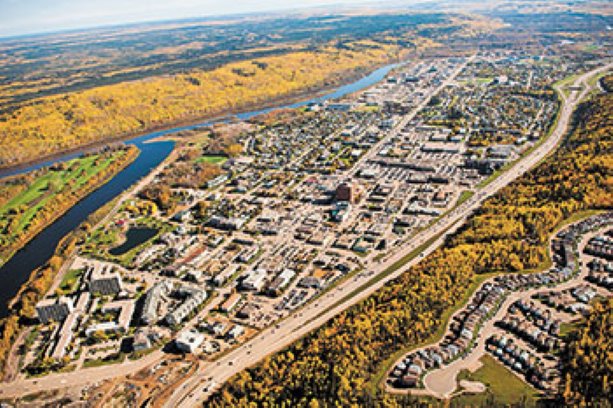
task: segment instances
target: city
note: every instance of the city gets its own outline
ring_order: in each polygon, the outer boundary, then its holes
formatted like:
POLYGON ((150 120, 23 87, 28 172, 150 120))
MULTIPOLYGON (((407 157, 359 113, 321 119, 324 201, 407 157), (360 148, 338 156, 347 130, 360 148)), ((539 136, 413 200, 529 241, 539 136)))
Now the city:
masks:
MULTIPOLYGON (((61 239, 10 301, 5 315, 20 327, 8 336, 0 396, 1 406, 141 406, 172 407, 245 405, 264 381, 270 388, 256 404, 305 406, 309 401, 351 401, 354 406, 378 406, 388 399, 407 405, 445 401, 467 407, 476 402, 502 406, 519 400, 495 400, 500 382, 481 372, 495 372, 527 396, 551 403, 577 401, 568 382, 571 353, 584 320, 608 315, 613 283, 613 218, 610 189, 610 123, 606 118, 612 65, 609 34, 597 38, 603 53, 578 52, 573 42, 555 42, 543 33, 543 46, 499 46, 494 27, 478 40, 450 37, 442 48, 390 64, 348 89, 278 106, 252 105, 262 109, 148 133, 136 145, 119 143, 67 159, 73 162, 34 169, 30 176, 9 173, 0 183, 0 233, 8 231, 0 265, 11 270, 21 260, 19 226, 36 240, 46 221, 36 214, 51 194, 72 194, 70 207, 85 199, 70 177, 94 191, 141 159, 152 161, 106 201, 101 201, 61 239), (343 342, 353 355, 368 361, 366 349, 381 347, 381 360, 366 369, 368 380, 348 379, 316 362, 343 342), (335 397, 312 384, 295 386, 301 358, 334 376, 335 397), (272 389, 284 386, 257 371, 294 363, 286 399, 272 389), (421 291, 427 304, 404 311, 402 304, 421 291), (562 175, 570 167, 586 177, 585 186, 562 175), (377 341, 361 342, 353 331, 360 328, 377 341), (343 388, 368 390, 357 396, 340 396, 343 388), (33 192, 36 176, 45 178, 46 187, 33 192), (394 319, 394 324, 376 323, 372 319, 394 319), (605 124, 594 126, 591 121, 604 117, 605 124), (329 337, 330 348, 318 341, 329 337), (165 155, 153 157, 163 146, 165 155)), ((231 71, 245 80, 256 75, 244 67, 231 71)), ((268 70, 268 63, 254 59, 252 70, 268 70)))

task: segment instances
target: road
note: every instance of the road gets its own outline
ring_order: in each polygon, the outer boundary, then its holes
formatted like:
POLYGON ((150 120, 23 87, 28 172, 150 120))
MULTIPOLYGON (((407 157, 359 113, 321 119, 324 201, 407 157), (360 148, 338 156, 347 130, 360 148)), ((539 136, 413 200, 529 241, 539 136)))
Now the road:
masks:
POLYGON ((356 162, 348 173, 349 176, 355 176, 362 163, 371 159, 377 155, 383 146, 399 134, 406 126, 421 110, 427 106, 433 96, 437 94, 446 87, 452 84, 461 71, 465 68, 467 64, 473 61, 477 55, 473 55, 468 58, 453 71, 449 77, 442 81, 440 85, 425 95, 421 102, 399 121, 389 133, 372 147, 356 162))
MULTIPOLYGON (((457 388, 457 375, 463 370, 479 366, 479 360, 486 354, 485 345, 485 340, 489 338, 495 333, 500 330, 494 324, 503 318, 508 312, 508 308, 519 299, 530 299, 532 295, 543 291, 544 287, 538 287, 527 290, 511 293, 503 302, 494 316, 485 323, 479 332, 478 342, 476 346, 469 354, 466 358, 459 359, 440 369, 431 371, 425 375, 423 381, 425 389, 430 393, 428 394, 440 398, 449 398, 457 388)), ((583 282, 588 273, 588 268, 582 267, 580 273, 568 281, 556 286, 554 290, 561 291, 574 287, 583 282)), ((584 236, 578 246, 580 253, 587 243, 597 233, 593 232, 584 236)))
POLYGON ((199 406, 208 398, 215 387, 225 382, 233 375, 253 365, 268 355, 280 350, 316 328, 359 301, 370 295, 390 281, 405 272, 421 260, 421 256, 413 259, 402 267, 361 291, 357 291, 362 285, 377 275, 382 274, 393 264, 431 239, 441 234, 421 255, 425 256, 440 246, 449 234, 489 197, 519 177, 546 157, 558 144, 566 132, 573 112, 577 105, 589 91, 587 79, 600 72, 613 68, 613 64, 611 63, 581 75, 575 80, 574 85, 584 85, 582 92, 572 91, 567 98, 562 94, 562 105, 557 124, 550 136, 541 144, 519 161, 506 172, 481 189, 472 197, 442 217, 429 228, 416 235, 411 242, 396 254, 384 262, 373 267, 373 275, 345 281, 325 296, 297 311, 282 323, 279 328, 274 327, 266 329, 252 339, 216 361, 204 364, 195 376, 188 381, 166 401, 165 407, 188 407, 199 406), (335 305, 338 300, 355 291, 352 296, 339 304, 335 305))
MULTIPOLYGON (((199 406, 210 394, 211 390, 203 389, 214 380, 215 385, 222 384, 234 374, 256 363, 268 355, 285 347, 302 336, 315 329, 344 310, 373 293, 391 280, 395 278, 420 261, 422 257, 417 257, 400 268, 377 282, 359 291, 360 287, 377 275, 382 274, 389 266, 437 235, 442 234, 421 255, 426 256, 442 244, 446 236, 453 232, 454 228, 469 216, 486 198, 511 182, 537 163, 555 147, 562 137, 568 125, 572 111, 587 91, 587 85, 581 95, 576 95, 577 91, 573 91, 568 99, 564 98, 559 120, 556 128, 547 140, 508 171, 479 191, 473 197, 442 217, 429 228, 416 235, 411 242, 395 255, 388 258, 385 262, 372 266, 372 274, 351 279, 341 283, 325 295, 286 318, 278 329, 273 327, 264 330, 250 340, 214 362, 201 363, 201 367, 196 374, 182 385, 166 402, 165 406, 170 407, 180 406, 184 407, 199 406), (355 291, 351 297, 338 304, 338 300, 355 291)), ((84 369, 73 372, 53 374, 37 379, 21 379, 8 383, 2 383, 0 390, 0 399, 16 397, 47 390, 90 385, 108 379, 133 373, 160 361, 165 356, 162 352, 156 351, 141 359, 114 365, 84 369)), ((612 68, 612 63, 583 75, 576 80, 575 84, 586 83, 586 79, 599 72, 612 68)), ((138 184, 145 183, 148 177, 138 184)))

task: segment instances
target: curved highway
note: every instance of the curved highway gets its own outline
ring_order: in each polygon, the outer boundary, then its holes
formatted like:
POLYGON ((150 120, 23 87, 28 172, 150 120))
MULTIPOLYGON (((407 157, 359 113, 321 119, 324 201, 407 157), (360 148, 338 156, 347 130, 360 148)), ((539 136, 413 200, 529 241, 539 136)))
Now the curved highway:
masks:
MULTIPOLYGON (((478 191, 475 195, 442 217, 427 229, 415 235, 410 243, 381 263, 371 266, 369 276, 360 276, 343 282, 323 296, 300 309, 275 326, 262 331, 250 340, 213 362, 201 362, 197 373, 179 387, 163 405, 167 407, 192 407, 201 405, 217 387, 235 374, 256 363, 268 355, 280 350, 321 325, 341 312, 371 294, 391 280, 403 273, 441 245, 446 237, 488 197, 507 185, 535 165, 553 150, 566 131, 573 111, 579 102, 588 92, 587 79, 600 72, 612 68, 613 64, 609 64, 580 76, 574 85, 585 85, 582 92, 573 91, 568 98, 562 97, 562 107, 557 125, 548 139, 492 182, 478 191), (380 280, 363 288, 362 286, 383 273, 397 261, 437 236, 439 237, 426 248, 422 254, 380 280), (349 293, 351 297, 339 303, 349 293)), ((161 360, 164 354, 157 351, 140 360, 127 362, 122 364, 81 370, 69 373, 53 374, 37 379, 23 379, 1 384, 0 399, 22 396, 27 394, 67 387, 91 385, 100 381, 136 372, 161 360)))
POLYGON ((427 229, 414 236, 412 242, 384 262, 373 267, 371 275, 343 282, 323 297, 297 311, 277 326, 264 330, 249 341, 212 363, 203 363, 197 374, 183 384, 165 403, 164 407, 189 407, 200 406, 218 386, 235 374, 249 367, 270 354, 282 349, 359 301, 370 295, 389 281, 399 276, 441 245, 446 237, 489 197, 535 166, 555 148, 566 132, 573 111, 590 90, 587 81, 590 77, 613 67, 612 62, 586 73, 576 79, 573 87, 583 87, 582 91, 573 90, 567 98, 561 90, 562 106, 556 127, 547 139, 503 174, 481 189, 472 197, 446 214, 427 229), (338 300, 357 290, 365 283, 384 272, 396 262, 439 234, 441 235, 418 257, 407 263, 402 267, 337 305, 338 300))

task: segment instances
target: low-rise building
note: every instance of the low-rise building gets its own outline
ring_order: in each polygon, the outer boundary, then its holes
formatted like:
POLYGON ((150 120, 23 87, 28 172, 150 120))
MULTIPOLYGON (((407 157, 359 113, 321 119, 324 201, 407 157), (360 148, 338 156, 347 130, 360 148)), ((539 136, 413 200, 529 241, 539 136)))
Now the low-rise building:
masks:
POLYGON ((273 281, 269 284, 268 291, 274 295, 278 295, 290 282, 296 274, 293 270, 289 269, 284 269, 281 273, 277 275, 273 281))
POLYGON ((223 312, 228 313, 232 311, 240 302, 242 298, 242 296, 238 293, 232 293, 220 306, 220 310, 223 312))
POLYGON ((151 348, 151 340, 147 329, 141 328, 135 332, 133 339, 132 346, 133 351, 137 352, 151 348))
POLYGON ((261 269, 256 269, 251 271, 248 275, 241 283, 241 287, 246 290, 259 291, 263 288, 266 282, 267 274, 267 270, 259 268, 261 269))
POLYGON ((206 300, 207 296, 205 291, 193 288, 183 289, 186 294, 184 301, 175 309, 167 314, 165 318, 166 323, 172 326, 175 325, 180 324, 206 300))
POLYGON ((175 344, 179 350, 188 353, 194 353, 199 346, 203 343, 205 336, 194 329, 181 331, 175 340, 175 344))
POLYGON ((146 292, 141 317, 141 321, 145 324, 150 325, 156 323, 159 318, 159 309, 164 297, 168 295, 172 287, 172 285, 168 282, 164 281, 156 284, 146 292))
POLYGON ((74 312, 68 315, 62 324, 59 333, 59 337, 52 350, 51 357, 57 360, 61 359, 65 356, 68 349, 68 346, 71 342, 74 336, 74 330, 76 326, 78 319, 79 313, 74 312))
POLYGON ((45 299, 37 303, 36 307, 37 315, 42 324, 46 324, 51 321, 62 321, 74 310, 73 301, 69 298, 63 296, 57 299, 45 299))
POLYGON ((114 312, 118 313, 116 321, 119 328, 124 331, 128 330, 134 309, 134 304, 133 300, 123 300, 119 301, 110 302, 101 307, 101 313, 114 312))
POLYGON ((116 271, 114 271, 112 266, 108 265, 102 265, 98 264, 92 268, 91 268, 89 284, 90 292, 105 295, 115 294, 121 292, 122 288, 122 279, 120 274, 116 271))
POLYGON ((235 340, 241 336, 245 333, 245 328, 241 325, 235 324, 226 334, 226 338, 230 340, 235 340))

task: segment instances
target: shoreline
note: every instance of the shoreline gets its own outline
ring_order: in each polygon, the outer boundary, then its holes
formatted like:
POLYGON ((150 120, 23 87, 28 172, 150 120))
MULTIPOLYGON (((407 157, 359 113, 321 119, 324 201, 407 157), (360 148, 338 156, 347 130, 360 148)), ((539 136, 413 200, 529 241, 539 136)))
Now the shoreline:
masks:
MULTIPOLYGON (((151 133, 169 131, 173 129, 201 124, 204 127, 216 122, 221 122, 234 116, 250 112, 261 110, 282 108, 286 105, 294 104, 323 96, 343 86, 348 85, 389 65, 401 63, 409 59, 410 55, 400 59, 391 57, 384 63, 358 69, 335 84, 321 87, 316 89, 306 90, 271 99, 267 101, 247 103, 240 108, 209 115, 181 119, 154 126, 134 132, 107 138, 66 149, 30 160, 5 166, 0 165, 0 179, 11 177, 11 174, 2 174, 24 169, 69 155, 84 153, 108 145, 133 140, 151 133)), ((352 95, 349 92, 346 96, 352 95)))
MULTIPOLYGON (((0 259, 0 268, 6 264, 13 256, 22 249, 39 234, 45 229, 51 225, 56 221, 75 205, 75 203, 83 199, 107 183, 136 160, 136 159, 140 154, 140 149, 131 147, 127 149, 126 156, 120 165, 109 174, 97 183, 83 190, 81 195, 70 202, 54 213, 54 215, 47 222, 36 227, 29 233, 27 239, 10 252, 6 259, 0 259)), ((19 175, 9 176, 6 178, 15 177, 19 175)))

